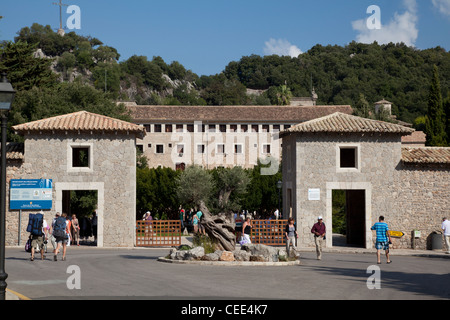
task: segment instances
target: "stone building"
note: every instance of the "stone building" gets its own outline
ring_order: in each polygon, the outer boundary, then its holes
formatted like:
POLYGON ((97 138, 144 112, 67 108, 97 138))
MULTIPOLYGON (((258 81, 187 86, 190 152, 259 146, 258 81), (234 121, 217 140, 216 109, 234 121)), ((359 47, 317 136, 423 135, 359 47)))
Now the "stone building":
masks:
MULTIPOLYGON (((70 190, 90 190, 97 191, 98 236, 97 247, 131 247, 135 245, 136 197, 136 138, 143 138, 145 131, 143 127, 123 121, 83 111, 23 124, 12 128, 25 138, 25 142, 21 144, 13 143, 8 145, 7 156, 8 160, 7 175, 7 199, 10 199, 9 188, 11 179, 53 179, 52 210, 44 211, 46 221, 50 224, 56 212, 63 212, 70 190)), ((6 245, 23 245, 28 237, 26 229, 29 211, 12 210, 7 205, 6 222, 6 245)))
POLYGON ((323 216, 328 232, 326 247, 333 247, 332 231, 333 225, 333 190, 345 190, 346 204, 346 236, 347 244, 366 248, 373 248, 375 238, 370 228, 382 214, 392 230, 403 232, 404 236, 394 240, 394 248, 429 248, 432 233, 439 230, 443 216, 449 216, 450 198, 450 148, 434 148, 402 146, 402 137, 409 136, 415 129, 396 124, 360 118, 342 113, 336 113, 324 117, 295 125, 281 133, 283 145, 283 206, 285 215, 294 216, 300 236, 299 246, 314 246, 314 240, 310 231, 318 216, 323 216), (420 237, 413 236, 413 230, 420 230, 420 237))
POLYGON ((179 169, 192 164, 197 164, 207 168, 241 166, 245 168, 251 168, 257 164, 258 159, 274 159, 279 160, 281 153, 281 140, 278 133, 287 129, 293 125, 337 112, 352 114, 352 106, 180 106, 145 106, 128 104, 127 107, 130 111, 134 123, 144 126, 148 134, 142 139, 138 139, 137 145, 148 159, 149 167, 155 168, 159 166, 179 169))

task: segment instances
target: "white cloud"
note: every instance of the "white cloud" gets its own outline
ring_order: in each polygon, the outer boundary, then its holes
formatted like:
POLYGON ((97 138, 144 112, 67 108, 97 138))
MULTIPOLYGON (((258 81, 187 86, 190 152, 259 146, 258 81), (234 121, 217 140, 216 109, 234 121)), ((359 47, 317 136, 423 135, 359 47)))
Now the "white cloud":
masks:
MULTIPOLYGON (((416 0, 404 0, 403 2, 407 10, 402 14, 396 12, 393 19, 386 25, 381 24, 381 29, 369 29, 366 23, 369 16, 365 19, 354 21, 352 23, 353 29, 357 31, 356 41, 363 43, 372 43, 376 41, 381 44, 386 44, 391 42, 396 43, 402 42, 409 46, 414 46, 418 36, 417 21, 418 23, 417 8, 416 0)), ((381 10, 381 22, 386 19, 383 15, 382 7, 381 10)))
POLYGON ((302 52, 298 47, 283 39, 275 39, 271 38, 270 40, 265 42, 264 53, 266 55, 276 55, 283 56, 298 57, 298 55, 302 54, 302 52))
POLYGON ((450 0, 432 0, 433 5, 439 10, 442 14, 450 16, 450 0))

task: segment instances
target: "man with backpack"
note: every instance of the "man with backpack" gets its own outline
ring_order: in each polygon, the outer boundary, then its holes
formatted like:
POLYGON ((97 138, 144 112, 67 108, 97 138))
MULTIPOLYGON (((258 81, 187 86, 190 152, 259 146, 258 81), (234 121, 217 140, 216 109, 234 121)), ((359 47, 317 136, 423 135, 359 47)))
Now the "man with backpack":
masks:
POLYGON ((66 259, 66 248, 68 240, 67 225, 67 219, 66 221, 67 214, 63 212, 61 216, 57 217, 54 221, 53 228, 53 236, 57 245, 55 250, 54 251, 54 261, 57 261, 57 256, 62 245, 63 251, 63 255, 62 260, 65 261, 66 259))
POLYGON ((44 218, 43 211, 37 214, 30 214, 29 219, 29 223, 27 229, 28 232, 30 232, 31 240, 31 256, 30 260, 34 262, 36 247, 40 251, 41 255, 41 260, 44 260, 45 256, 44 255, 44 242, 47 237, 47 231, 48 227, 47 223, 44 218))

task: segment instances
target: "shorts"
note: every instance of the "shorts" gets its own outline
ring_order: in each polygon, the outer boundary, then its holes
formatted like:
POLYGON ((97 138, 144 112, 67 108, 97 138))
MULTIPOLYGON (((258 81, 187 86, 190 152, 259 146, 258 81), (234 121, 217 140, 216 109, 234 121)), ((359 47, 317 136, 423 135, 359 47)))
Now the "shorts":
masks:
POLYGON ((376 242, 375 246, 377 250, 389 250, 389 242, 376 242))
POLYGON ((67 244, 68 242, 68 237, 55 237, 55 239, 56 243, 60 243, 67 244))
POLYGON ((44 240, 43 236, 32 236, 32 248, 44 249, 44 240))

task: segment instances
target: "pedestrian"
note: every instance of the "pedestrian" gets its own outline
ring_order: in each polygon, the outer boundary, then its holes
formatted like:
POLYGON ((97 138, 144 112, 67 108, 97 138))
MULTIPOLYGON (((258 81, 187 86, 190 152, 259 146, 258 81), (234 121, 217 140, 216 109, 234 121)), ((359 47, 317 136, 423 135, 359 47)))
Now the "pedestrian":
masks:
POLYGON ((243 233, 243 243, 251 243, 251 238, 250 238, 252 226, 250 221, 251 221, 250 217, 247 217, 244 222, 242 227, 243 233))
POLYGON ((39 230, 33 230, 31 234, 31 240, 32 238, 31 247, 31 256, 30 260, 34 262, 35 256, 35 250, 38 249, 38 250, 41 254, 41 260, 44 260, 45 256, 44 255, 44 242, 46 241, 47 235, 47 230, 48 226, 46 221, 43 217, 43 213, 42 210, 40 214, 42 217, 42 226, 41 224, 39 230))
POLYGON ((389 230, 388 224, 384 222, 384 216, 380 216, 379 218, 379 222, 375 223, 370 229, 376 231, 376 241, 375 245, 377 252, 377 263, 381 265, 381 250, 385 250, 386 257, 387 261, 387 264, 389 264, 393 261, 390 260, 389 251, 389 244, 391 244, 392 243, 389 230))
POLYGON ((290 216, 288 219, 288 224, 287 224, 285 229, 286 241, 286 251, 289 256, 290 249, 289 251, 290 243, 294 249, 296 249, 296 240, 299 237, 296 229, 296 225, 294 223, 294 219, 290 216))
POLYGON ((235 216, 235 228, 236 240, 238 243, 241 239, 242 235, 242 228, 244 221, 242 218, 242 216, 236 213, 235 216))
POLYGON ((97 240, 97 230, 98 220, 97 213, 97 209, 96 209, 93 214, 93 216, 91 220, 92 232, 92 233, 94 237, 94 242, 98 241, 97 240))
POLYGON ((58 217, 60 217, 60 213, 58 211, 55 215, 55 218, 52 219, 52 221, 49 232, 50 236, 51 237, 49 237, 53 247, 53 251, 55 250, 57 246, 56 239, 53 234, 54 226, 55 222, 58 217))
POLYGON ((181 208, 179 216, 181 227, 181 231, 183 231, 184 227, 185 211, 183 208, 181 208))
POLYGON ((198 213, 194 214, 192 218, 192 222, 194 229, 194 234, 197 234, 198 233, 198 229, 199 219, 197 215, 197 214, 198 213))
POLYGON ((201 210, 198 210, 196 214, 198 219, 198 229, 199 233, 206 235, 205 231, 204 227, 201 223, 203 215, 203 214, 201 210))
POLYGON ((78 247, 79 245, 79 237, 80 229, 79 222, 75 214, 73 214, 72 217, 71 229, 73 245, 75 245, 75 241, 78 247))
POLYGON ((317 260, 321 260, 322 256, 322 252, 323 242, 326 238, 326 227, 324 223, 323 224, 323 220, 322 216, 317 217, 318 222, 314 224, 311 230, 311 233, 313 233, 315 242, 316 250, 317 260))
POLYGON ((448 254, 450 254, 450 221, 445 217, 444 216, 443 221, 441 227, 441 228, 443 231, 444 238, 447 251, 445 252, 448 254))
POLYGON ((55 239, 57 245, 55 250, 54 251, 54 261, 57 261, 57 256, 60 250, 60 249, 62 245, 63 251, 63 255, 62 260, 65 261, 66 259, 66 251, 68 239, 68 232, 67 227, 68 223, 66 217, 67 219, 67 214, 63 212, 61 216, 56 219, 53 228, 53 235, 55 239))

